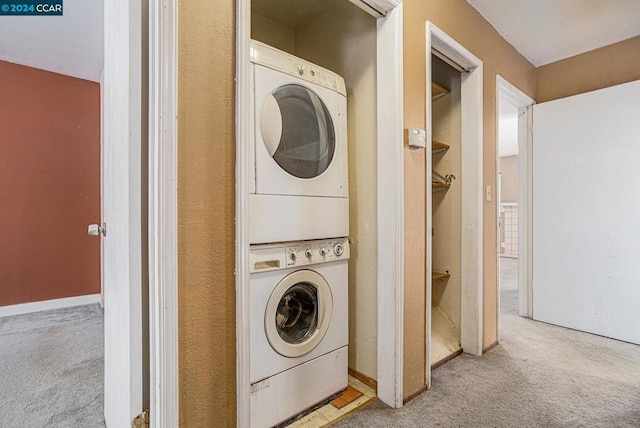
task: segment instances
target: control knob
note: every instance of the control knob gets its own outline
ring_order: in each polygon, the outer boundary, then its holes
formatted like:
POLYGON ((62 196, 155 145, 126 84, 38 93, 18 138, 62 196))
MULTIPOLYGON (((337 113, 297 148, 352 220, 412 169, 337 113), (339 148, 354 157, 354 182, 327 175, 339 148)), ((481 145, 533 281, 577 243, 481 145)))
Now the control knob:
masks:
POLYGON ((334 246, 334 252, 336 255, 337 256, 341 256, 344 252, 344 248, 343 244, 339 243, 334 246))
POLYGON ((296 67, 299 74, 300 75, 302 76, 304 74, 305 70, 304 66, 303 65, 299 65, 296 67))
POLYGON ((310 249, 306 249, 305 252, 305 256, 310 259, 311 259, 312 255, 312 250, 310 249))
POLYGON ((322 247, 321 249, 320 247, 319 253, 322 257, 326 256, 327 252, 326 248, 322 247))
POLYGON ((297 257, 297 256, 295 252, 296 251, 291 251, 289 254, 289 258, 293 261, 295 261, 297 257))

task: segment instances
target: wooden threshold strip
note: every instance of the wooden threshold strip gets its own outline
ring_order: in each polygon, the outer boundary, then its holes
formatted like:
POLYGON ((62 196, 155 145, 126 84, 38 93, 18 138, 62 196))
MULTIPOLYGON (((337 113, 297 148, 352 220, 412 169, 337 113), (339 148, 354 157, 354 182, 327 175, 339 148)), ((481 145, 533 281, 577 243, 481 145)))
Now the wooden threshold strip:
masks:
POLYGON ((408 403, 408 402, 412 400, 424 392, 428 389, 426 385, 424 385, 414 392, 409 395, 405 398, 403 400, 403 405, 408 403))
POLYGON ((336 408, 340 409, 363 395, 363 393, 349 385, 346 389, 342 394, 342 395, 332 400, 331 403, 336 408))
POLYGON ((431 365, 431 369, 433 370, 439 367, 463 353, 463 349, 460 349, 456 351, 436 362, 431 365))
POLYGON ((352 368, 348 368, 348 374, 354 378, 358 380, 370 388, 377 393, 377 381, 352 368))

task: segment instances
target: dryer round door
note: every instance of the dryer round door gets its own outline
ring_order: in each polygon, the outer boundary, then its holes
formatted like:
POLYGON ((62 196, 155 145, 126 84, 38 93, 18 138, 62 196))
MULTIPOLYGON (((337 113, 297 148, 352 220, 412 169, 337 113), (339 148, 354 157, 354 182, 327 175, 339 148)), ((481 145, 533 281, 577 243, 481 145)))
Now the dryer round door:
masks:
POLYGON ((264 102, 261 114, 261 132, 265 146, 269 154, 284 171, 293 176, 303 179, 313 179, 323 174, 329 167, 334 157, 336 146, 336 136, 333 122, 330 113, 322 100, 314 91, 300 84, 287 84, 279 87, 271 92, 264 102))
POLYGON ((312 270, 299 270, 290 274, 280 281, 271 294, 265 309, 265 331, 267 339, 274 350, 285 357, 299 357, 312 351, 322 340, 328 329, 331 319, 333 307, 332 293, 328 284, 322 276, 312 270))

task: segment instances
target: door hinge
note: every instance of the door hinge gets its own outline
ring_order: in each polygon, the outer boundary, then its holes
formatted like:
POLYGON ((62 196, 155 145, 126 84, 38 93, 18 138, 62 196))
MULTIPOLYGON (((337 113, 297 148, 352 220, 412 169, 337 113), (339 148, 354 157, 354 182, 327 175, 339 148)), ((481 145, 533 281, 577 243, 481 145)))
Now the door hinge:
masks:
POLYGON ((147 409, 133 419, 132 424, 132 428, 149 428, 150 424, 149 423, 149 410, 147 409))

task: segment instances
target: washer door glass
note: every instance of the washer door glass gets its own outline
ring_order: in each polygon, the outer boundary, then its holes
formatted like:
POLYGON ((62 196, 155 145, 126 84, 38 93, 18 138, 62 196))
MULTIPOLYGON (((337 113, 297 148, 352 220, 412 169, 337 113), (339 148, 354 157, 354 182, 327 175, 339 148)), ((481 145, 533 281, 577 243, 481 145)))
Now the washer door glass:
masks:
POLYGON ((289 288, 281 298, 276 311, 275 319, 277 331, 280 337, 286 342, 292 344, 302 343, 310 337, 316 330, 318 322, 318 295, 316 287, 308 283, 298 283, 289 288))
POLYGON ((328 283, 320 274, 314 271, 304 269, 292 272, 281 280, 274 288, 266 304, 264 315, 264 323, 266 339, 274 350, 285 357, 299 357, 309 353, 321 343, 331 323, 333 308, 333 297, 328 283))
POLYGON ((317 177, 327 170, 334 156, 335 150, 335 132, 333 123, 328 110, 323 102, 316 93, 306 87, 295 84, 286 84, 274 90, 263 106, 261 121, 262 135, 267 149, 274 160, 284 171, 298 178, 309 179, 317 177), (274 119, 279 115, 275 108, 279 109, 280 124, 273 124, 274 119), (273 132, 275 128, 280 128, 278 132, 273 132))

